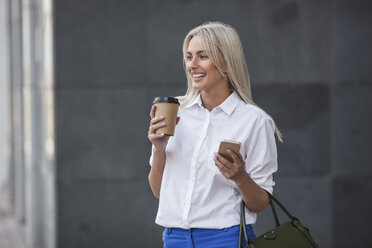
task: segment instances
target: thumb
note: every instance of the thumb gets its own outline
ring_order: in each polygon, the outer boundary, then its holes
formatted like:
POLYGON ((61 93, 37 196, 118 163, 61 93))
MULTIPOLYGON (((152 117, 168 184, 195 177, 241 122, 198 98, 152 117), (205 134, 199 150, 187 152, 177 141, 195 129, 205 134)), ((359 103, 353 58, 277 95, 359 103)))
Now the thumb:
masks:
POLYGON ((176 126, 180 120, 180 119, 179 115, 176 120, 176 126))

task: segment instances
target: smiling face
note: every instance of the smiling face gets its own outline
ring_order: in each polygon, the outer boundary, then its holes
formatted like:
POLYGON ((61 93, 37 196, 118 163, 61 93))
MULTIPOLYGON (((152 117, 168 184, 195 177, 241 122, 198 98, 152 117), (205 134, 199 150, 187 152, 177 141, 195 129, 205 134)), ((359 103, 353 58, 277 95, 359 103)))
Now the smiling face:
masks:
POLYGON ((207 92, 222 91, 228 89, 228 83, 227 79, 223 77, 213 62, 209 58, 204 48, 203 47, 201 38, 198 36, 194 36, 190 41, 186 53, 186 69, 189 75, 192 80, 192 87, 198 90, 207 92))

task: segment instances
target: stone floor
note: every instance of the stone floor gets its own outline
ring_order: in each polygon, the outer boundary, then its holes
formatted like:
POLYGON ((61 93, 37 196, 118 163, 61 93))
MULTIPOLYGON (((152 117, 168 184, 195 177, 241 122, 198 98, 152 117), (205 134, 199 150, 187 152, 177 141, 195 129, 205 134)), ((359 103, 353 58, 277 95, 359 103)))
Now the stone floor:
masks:
POLYGON ((14 215, 9 203, 9 198, 6 190, 0 188, 0 248, 26 248, 25 241, 25 234, 24 227, 16 219, 14 215))

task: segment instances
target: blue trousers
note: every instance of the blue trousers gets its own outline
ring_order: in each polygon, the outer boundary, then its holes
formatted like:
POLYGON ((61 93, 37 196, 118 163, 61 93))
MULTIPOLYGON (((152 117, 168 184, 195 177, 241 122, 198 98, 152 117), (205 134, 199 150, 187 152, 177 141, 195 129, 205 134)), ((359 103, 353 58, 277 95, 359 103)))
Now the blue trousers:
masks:
MULTIPOLYGON (((163 235, 164 248, 231 248, 237 248, 239 240, 239 225, 228 228, 220 229, 211 229, 193 228, 188 230, 179 228, 165 228, 163 235)), ((251 225, 247 225, 247 234, 250 239, 254 239, 255 235, 251 225)), ((243 233, 243 248, 246 243, 243 233)))

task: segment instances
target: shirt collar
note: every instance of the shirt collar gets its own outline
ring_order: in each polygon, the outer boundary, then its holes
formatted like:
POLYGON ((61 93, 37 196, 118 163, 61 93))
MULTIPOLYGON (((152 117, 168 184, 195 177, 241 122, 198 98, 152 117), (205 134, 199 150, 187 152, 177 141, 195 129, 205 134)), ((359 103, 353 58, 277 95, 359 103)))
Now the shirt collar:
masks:
POLYGON ((233 91, 227 99, 221 104, 219 106, 226 114, 231 115, 231 114, 234 110, 238 104, 241 100, 239 96, 236 92, 237 91, 233 91))
MULTIPOLYGON (((238 104, 241 100, 239 96, 236 92, 237 91, 233 91, 227 99, 225 99, 225 101, 218 106, 216 107, 219 108, 227 114, 230 115, 234 110, 238 104)), ((200 106, 201 108, 202 106, 203 108, 200 92, 196 98, 195 98, 193 102, 189 104, 186 108, 188 108, 196 104, 200 106)))
POLYGON ((196 104, 197 104, 201 107, 203 107, 201 99, 200 93, 199 93, 196 98, 195 98, 193 102, 186 106, 186 108, 188 108, 196 104))

